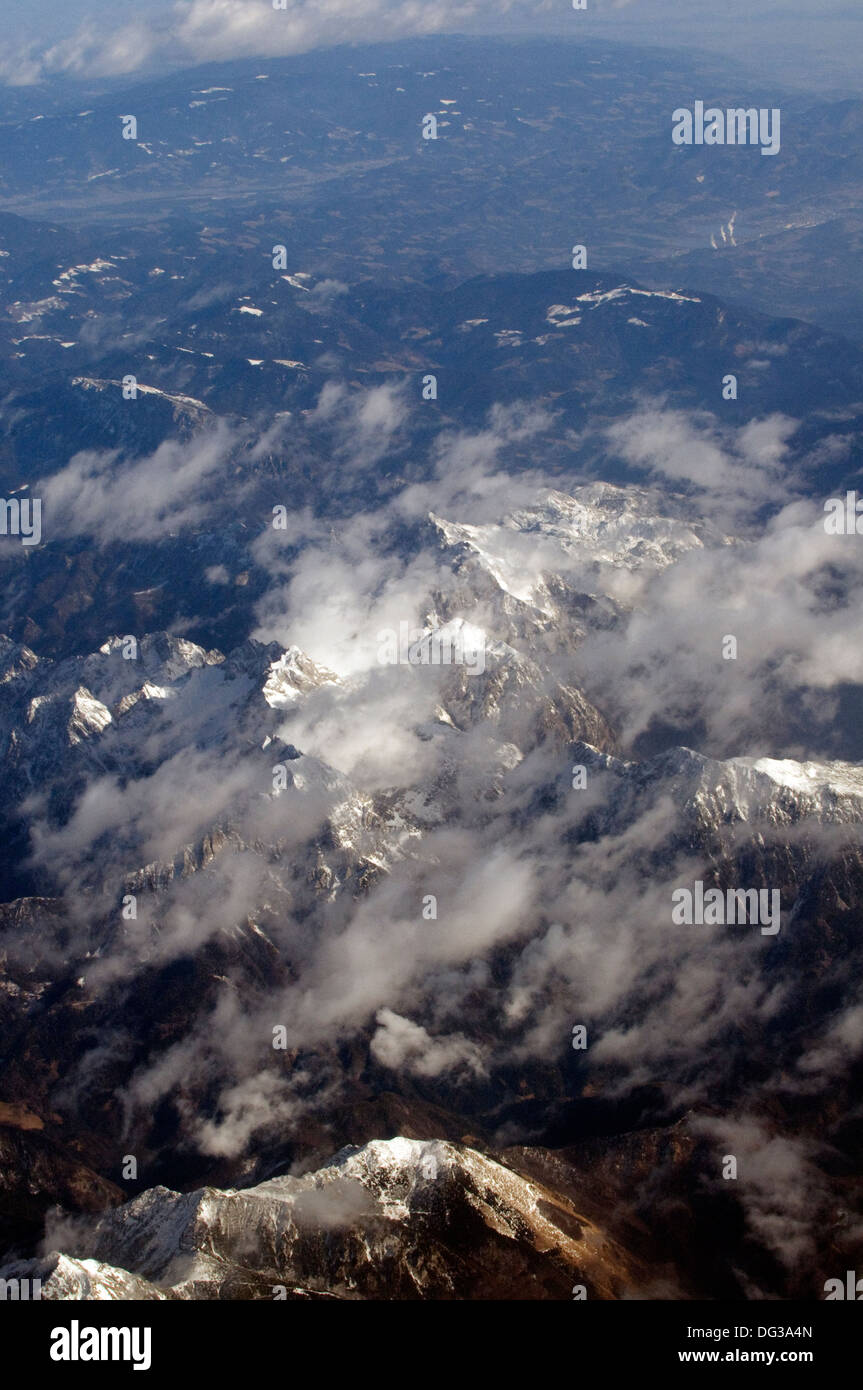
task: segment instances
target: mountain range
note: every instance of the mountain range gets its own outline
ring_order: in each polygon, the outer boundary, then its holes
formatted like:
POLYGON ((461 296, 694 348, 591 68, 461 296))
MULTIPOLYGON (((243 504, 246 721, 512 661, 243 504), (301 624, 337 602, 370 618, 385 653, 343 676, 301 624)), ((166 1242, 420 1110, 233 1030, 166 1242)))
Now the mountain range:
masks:
POLYGON ((854 537, 827 534, 823 504, 860 486, 863 373, 856 282, 859 105, 772 94, 731 66, 626 46, 444 37, 285 59, 224 63, 134 84, 91 83, 74 112, 61 93, 8 97, 0 201, 0 493, 41 504, 39 544, 0 537, 0 826, 0 1279, 40 1279, 47 1300, 422 1299, 814 1299, 860 1255, 860 1110, 863 679, 857 636, 863 572, 854 537), (709 78, 718 103, 784 105, 782 154, 674 147, 670 112, 709 78), (675 893, 776 894, 777 922, 677 922, 675 893))

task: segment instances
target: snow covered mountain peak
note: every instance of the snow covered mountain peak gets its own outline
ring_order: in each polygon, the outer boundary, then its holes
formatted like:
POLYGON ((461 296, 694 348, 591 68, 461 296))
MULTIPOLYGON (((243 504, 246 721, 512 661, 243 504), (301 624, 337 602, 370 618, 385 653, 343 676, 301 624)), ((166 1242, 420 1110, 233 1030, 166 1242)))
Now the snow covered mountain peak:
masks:
POLYGON ((328 1295, 344 1299, 387 1297, 415 1298, 569 1297, 573 1282, 583 1282, 595 1297, 618 1298, 649 1277, 638 1260, 559 1193, 494 1158, 450 1141, 421 1141, 398 1136, 340 1152, 326 1165, 301 1177, 275 1177, 247 1190, 206 1188, 183 1195, 158 1186, 90 1223, 76 1222, 73 1254, 54 1250, 43 1259, 5 1267, 2 1277, 42 1278, 42 1299, 194 1299, 243 1297, 265 1299, 328 1295))

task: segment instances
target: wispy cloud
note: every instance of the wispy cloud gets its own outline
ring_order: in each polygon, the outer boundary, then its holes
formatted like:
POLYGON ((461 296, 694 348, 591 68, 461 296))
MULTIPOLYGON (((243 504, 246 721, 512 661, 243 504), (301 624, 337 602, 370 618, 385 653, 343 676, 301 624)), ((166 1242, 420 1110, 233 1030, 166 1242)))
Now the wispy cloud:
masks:
POLYGON ((317 48, 354 42, 369 42, 433 34, 453 29, 491 10, 503 15, 514 6, 533 10, 530 0, 422 0, 304 0, 287 0, 283 8, 274 8, 272 0, 177 0, 170 12, 147 19, 133 18, 107 28, 103 22, 86 21, 69 37, 43 48, 36 44, 12 50, 8 46, 0 61, 0 76, 9 83, 27 85, 58 74, 76 77, 111 77, 134 73, 157 61, 192 64, 258 56, 290 56, 317 48))
POLYGON ((64 539, 86 535, 102 545, 117 541, 154 540, 200 522, 213 506, 212 484, 238 446, 237 434, 220 420, 187 442, 171 439, 162 443, 149 457, 123 461, 117 452, 84 451, 75 455, 65 468, 39 483, 38 490, 43 499, 48 527, 45 538, 64 539))

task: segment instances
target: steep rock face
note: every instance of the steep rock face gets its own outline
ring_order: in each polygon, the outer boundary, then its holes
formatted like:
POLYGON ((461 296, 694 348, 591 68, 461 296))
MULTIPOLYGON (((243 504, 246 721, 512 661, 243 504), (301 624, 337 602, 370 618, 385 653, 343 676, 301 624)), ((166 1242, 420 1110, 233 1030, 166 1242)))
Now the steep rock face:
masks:
POLYGON ((545 668, 557 657, 571 658, 588 632, 614 629, 628 609, 620 594, 622 576, 657 574, 682 560, 690 551, 730 548, 737 543, 700 516, 687 499, 640 486, 621 487, 604 482, 573 486, 569 492, 540 488, 534 499, 482 525, 466 525, 430 513, 431 538, 452 567, 456 582, 450 592, 435 595, 442 617, 451 619, 459 608, 484 612, 493 638, 507 643, 545 668))
MULTIPOLYGON (((60 1204, 69 1211, 98 1212, 123 1200, 125 1195, 120 1188, 102 1176, 61 1142, 48 1136, 43 1118, 23 1105, 4 1103, 0 1104, 0 1239, 5 1247, 29 1242, 51 1205, 60 1204)), ((94 1152, 91 1156, 94 1163, 99 1164, 99 1155, 94 1152)))
MULTIPOLYGON (((563 930, 547 914, 569 912, 565 894, 552 907, 533 897, 504 945, 462 952, 413 982, 405 1003, 370 996, 367 1017, 350 1019, 343 1036, 272 1052, 271 1026, 294 1015, 302 973, 377 887, 410 883, 438 829, 456 823, 470 829, 487 855, 499 840, 516 844, 525 824, 554 826, 523 850, 540 883, 571 873, 579 892, 602 894, 617 887, 622 845, 646 884, 667 871, 682 887, 698 876, 725 887, 772 883, 782 891, 783 931, 762 961, 746 963, 747 980, 781 986, 785 999, 765 1031, 765 1056, 796 1063, 806 1027, 825 1028, 838 968, 851 968, 859 952, 853 905, 863 893, 861 777, 855 766, 740 759, 718 762, 680 748, 636 764, 570 738, 579 716, 609 744, 613 736, 575 688, 567 707, 542 668, 505 643, 495 644, 482 674, 444 673, 437 720, 424 731, 435 747, 434 772, 370 794, 335 769, 283 742, 292 713, 314 698, 341 699, 343 684, 296 649, 251 642, 225 657, 159 634, 140 643, 138 669, 113 638, 94 657, 51 665, 7 649, 20 693, 6 709, 17 735, 26 736, 26 720, 16 722, 43 690, 53 700, 86 686, 112 717, 75 743, 62 723, 45 758, 60 795, 76 761, 98 748, 90 777, 122 768, 145 782, 157 767, 177 757, 176 795, 183 795, 189 750, 202 750, 224 776, 239 768, 226 813, 203 823, 198 838, 142 863, 149 824, 108 825, 97 875, 73 879, 78 896, 21 898, 0 908, 0 1011, 9 1048, 2 1070, 2 1100, 35 1116, 58 1161, 43 1168, 43 1206, 27 1207, 22 1234, 32 1241, 45 1204, 90 1209, 63 1168, 84 1156, 111 1187, 104 1202, 116 1201, 123 1155, 139 1155, 143 1182, 234 1184, 272 1172, 284 1143, 278 1124, 260 1136, 253 1155, 197 1153, 188 1129, 212 1123, 233 1083, 231 1050, 220 1051, 219 1018, 237 1019, 251 1041, 242 1067, 274 1089, 300 1087, 300 1118, 292 1130, 291 1160, 312 1161, 340 1143, 380 1133, 504 1136, 501 1142, 566 1142, 593 1118, 592 1091, 620 1073, 607 1065, 574 1074, 562 1059, 576 985, 567 968, 534 985, 534 957, 563 930), (424 1071, 420 1056, 441 1026, 437 968, 464 990, 457 1057, 478 1059, 475 1076, 424 1071), (420 1028, 411 1074, 383 1063, 374 1020, 379 1001, 396 1009, 398 1027, 420 1028), (186 1048, 187 1059, 159 1109, 122 1100, 129 1077, 173 1067, 186 1048), (525 981, 539 1003, 556 1011, 539 1057, 531 1057, 533 1022, 522 1001, 525 981), (569 773, 580 762, 595 793, 582 808, 569 773), (129 894, 137 899, 138 919, 121 915, 120 902, 129 894), (105 889, 105 868, 114 853, 121 869, 105 889), (398 1097, 392 1115, 378 1099, 390 1091, 398 1097), (274 766, 284 769, 284 789, 273 789, 274 766), (234 904, 233 881, 245 889, 234 904)), ((654 1001, 653 966, 633 975, 629 1003, 607 1008, 602 1024, 625 1032, 654 1001)), ((572 928, 569 954, 584 950, 578 931, 607 929, 589 898, 588 911, 558 918, 572 928)), ((714 1083, 731 1101, 734 1066, 723 1061, 714 1083)), ((15 1190, 2 1199, 10 1220, 21 1195, 15 1190)), ((70 809, 61 799, 54 810, 60 826, 70 809)), ((484 915, 479 897, 464 926, 484 915)), ((654 899, 644 922, 659 920, 654 899)), ((658 907, 668 921, 669 894, 658 907)))
MULTIPOLYGON (((176 758, 222 758, 248 769, 230 804, 230 815, 202 825, 197 846, 173 842, 167 865, 211 858, 213 840, 255 841, 255 806, 273 791, 273 764, 298 759, 298 752, 277 738, 283 710, 335 678, 296 650, 250 642, 226 656, 164 633, 137 639, 110 638, 94 655, 60 662, 40 661, 25 649, 6 648, 10 666, 0 704, 0 738, 5 746, 6 796, 4 811, 11 826, 16 827, 15 812, 24 798, 33 795, 56 827, 65 824, 88 783, 103 777, 105 790, 134 778, 146 779, 176 758), (210 851, 202 844, 209 835, 210 851)), ((352 788, 335 772, 309 759, 303 783, 314 783, 334 804, 352 797, 352 788)), ((140 857, 151 826, 132 822, 115 828, 127 840, 127 874, 145 873, 150 862, 140 857)))
POLYGON ((710 759, 687 748, 676 748, 639 763, 616 758, 586 744, 574 746, 572 752, 594 776, 603 777, 609 795, 604 799, 602 813, 606 826, 621 825, 667 795, 671 797, 683 820, 701 829, 704 834, 730 835, 734 827, 746 827, 753 835, 805 823, 848 827, 849 838, 858 838, 853 828, 863 824, 863 767, 839 761, 822 763, 755 758, 710 759))
MULTIPOLYGON (((636 572, 658 573, 699 547, 727 547, 728 539, 693 519, 684 501, 602 484, 543 496, 480 528, 434 518, 429 524, 441 591, 429 594, 420 644, 462 632, 482 641, 482 670, 460 664, 340 676, 289 643, 247 641, 225 654, 169 634, 103 640, 92 654, 51 662, 12 642, 0 643, 0 716, 11 806, 30 816, 31 843, 9 847, 10 860, 30 866, 33 880, 0 910, 0 1016, 5 1038, 0 1097, 29 1153, 41 1152, 38 1203, 15 1184, 0 1195, 9 1243, 32 1252, 52 1202, 76 1212, 107 1208, 133 1193, 163 1233, 183 1218, 172 1258, 191 1260, 178 1274, 113 1243, 58 1246, 77 1266, 58 1265, 57 1288, 107 1290, 125 1272, 172 1296, 269 1297, 276 1282, 292 1296, 380 1296, 383 1289, 349 1241, 330 1265, 303 1229, 244 1264, 229 1213, 293 1212, 293 1188, 261 1208, 260 1186, 287 1169, 313 1167, 340 1145, 395 1135, 473 1145, 573 1145, 585 1136, 610 1136, 598 1168, 614 1169, 615 1136, 675 1121, 684 1106, 711 1098, 731 1110, 749 1097, 740 1077, 754 1075, 779 1131, 787 1115, 782 1087, 824 1049, 845 1059, 853 1018, 832 1025, 840 978, 859 964, 861 773, 852 764, 795 764, 760 758, 713 760, 679 747, 640 763, 619 758, 614 729, 579 686, 580 649, 590 634, 623 631, 636 572), (670 927, 671 889, 700 878, 723 887, 773 886, 782 891, 782 933, 774 939, 670 927), (346 729, 377 701, 396 740, 385 780, 340 768, 346 729), (592 1052, 575 1054, 569 1033, 580 1018, 590 1023, 592 1052), (204 1259, 224 1229, 228 1279, 204 1259), (125 1155, 137 1156, 140 1179, 122 1177, 125 1155), (585 792, 571 781, 576 764, 587 770, 585 792), (733 977, 734 1006, 722 1004, 733 977)), ((537 1267, 535 1242, 512 1266, 500 1258, 495 1200, 476 1197, 477 1172, 458 1161, 440 1221, 391 1263, 374 1225, 363 1236, 400 1296, 413 1296, 424 1245, 443 1251, 423 1272, 436 1296, 470 1296, 472 1286, 561 1297, 560 1262, 574 1284, 572 1250, 537 1267), (487 1253, 488 1283, 469 1258, 470 1245, 487 1253)), ((849 1155, 855 1138, 841 1127, 854 1080, 844 1073, 806 1118, 849 1155)), ((692 1286, 714 1290, 688 1244, 662 1231, 692 1286)), ((592 1274, 598 1297, 617 1297, 629 1281, 592 1274)), ((702 1172, 686 1170, 684 1206, 697 1209, 702 1172)), ((626 1249, 648 1249, 625 1222, 613 1237, 626 1249)), ((409 1231, 431 1218, 410 1202, 409 1231)), ((598 1205, 586 1214, 611 1239, 598 1205)))
POLYGON ((538 576, 525 546, 522 566, 512 558, 512 540, 519 534, 547 543, 549 555, 553 545, 564 555, 592 567, 598 577, 603 565, 636 570, 645 567, 660 569, 677 562, 690 549, 734 544, 711 523, 692 514, 680 501, 647 488, 598 482, 575 487, 569 494, 549 488, 531 505, 515 508, 498 522, 475 527, 432 517, 444 544, 476 559, 512 596, 524 602, 548 603, 542 572, 538 576))
POLYGON ((343 1151, 322 1169, 300 1178, 280 1177, 243 1191, 202 1190, 183 1196, 160 1187, 149 1191, 87 1228, 80 1222, 75 1236, 78 1256, 52 1254, 46 1260, 1 1271, 0 1277, 42 1277, 44 1298, 269 1298, 304 1293, 351 1299, 571 1299, 574 1285, 582 1284, 588 1297, 617 1299, 648 1280, 647 1268, 565 1198, 544 1184, 462 1145, 397 1138, 343 1151))
POLYGON ((843 762, 820 763, 756 758, 709 759, 686 748, 672 749, 642 763, 625 762, 582 744, 572 747, 573 762, 583 765, 604 790, 600 806, 590 813, 591 832, 621 837, 640 820, 651 818, 656 829, 652 857, 657 867, 688 853, 696 870, 700 859, 708 878, 719 886, 771 885, 784 891, 784 908, 793 915, 802 910, 809 895, 824 879, 849 887, 849 900, 853 900, 852 884, 863 878, 863 768, 843 762), (664 805, 675 808, 672 816, 661 816, 664 805))
POLYGON ((489 730, 496 741, 516 746, 523 755, 546 742, 563 745, 575 737, 610 750, 615 747, 615 736, 606 719, 577 688, 549 678, 537 663, 502 643, 493 643, 486 648, 484 672, 474 674, 455 667, 441 691, 441 708, 458 730, 466 730, 477 727, 489 730))
POLYGON ((38 1261, 16 1261, 7 1265, 2 1276, 11 1284, 18 1280, 19 1292, 24 1281, 39 1281, 39 1298, 54 1301, 163 1301, 167 1296, 152 1284, 122 1269, 118 1269, 94 1260, 78 1260, 52 1251, 46 1259, 38 1261))

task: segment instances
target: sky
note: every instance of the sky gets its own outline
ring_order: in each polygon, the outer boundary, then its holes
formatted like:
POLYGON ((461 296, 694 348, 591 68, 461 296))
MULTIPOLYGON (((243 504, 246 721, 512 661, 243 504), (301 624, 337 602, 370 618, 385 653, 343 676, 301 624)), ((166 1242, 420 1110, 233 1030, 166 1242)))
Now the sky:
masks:
POLYGON ((426 33, 464 31, 503 34, 523 32, 607 35, 639 43, 673 45, 717 51, 795 85, 857 92, 863 44, 863 6, 843 0, 818 0, 816 5, 797 0, 671 0, 588 0, 587 12, 573 12, 571 0, 286 0, 286 9, 274 12, 272 0, 131 0, 68 0, 61 6, 47 0, 3 0, 4 37, 0 49, 0 78, 15 85, 32 83, 57 73, 88 79, 163 69, 169 63, 186 65, 241 56, 278 56, 342 42, 371 42, 426 33))

